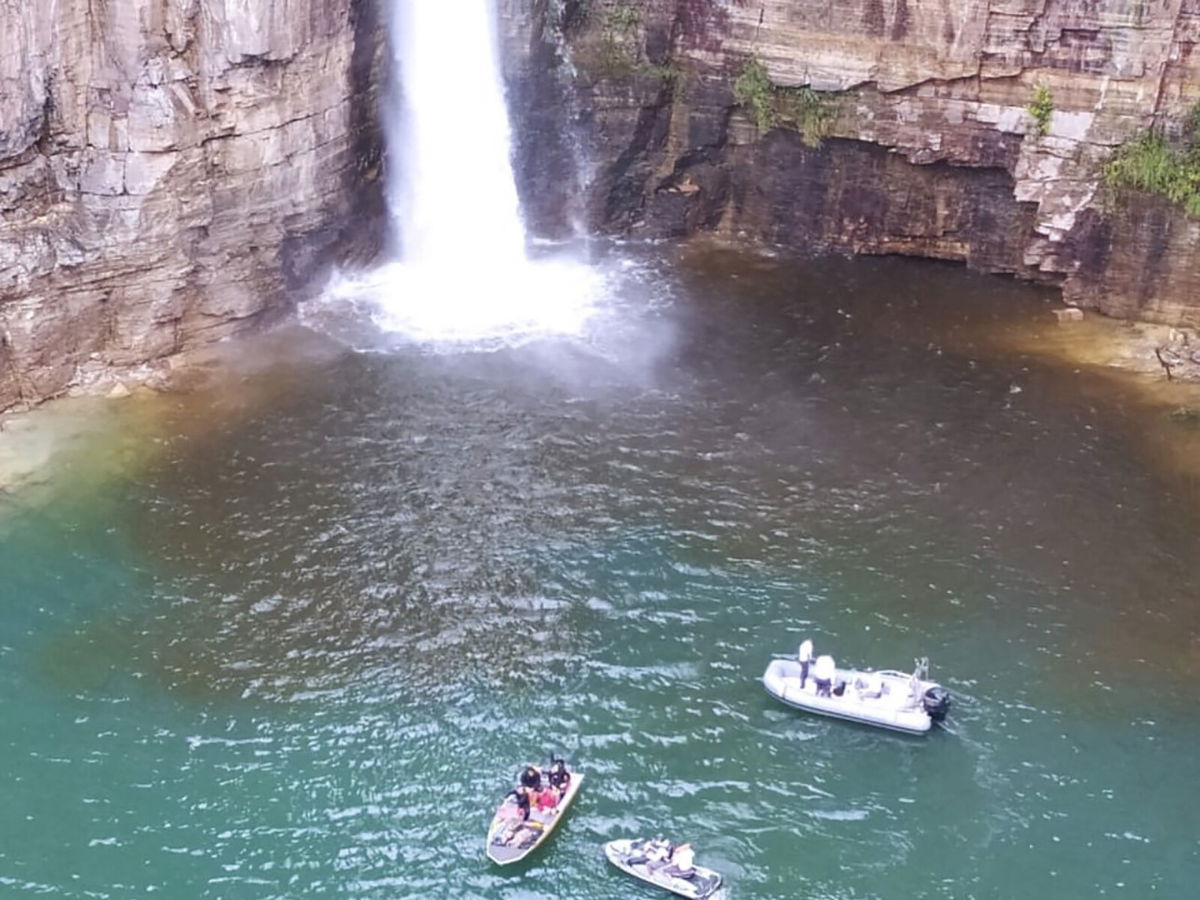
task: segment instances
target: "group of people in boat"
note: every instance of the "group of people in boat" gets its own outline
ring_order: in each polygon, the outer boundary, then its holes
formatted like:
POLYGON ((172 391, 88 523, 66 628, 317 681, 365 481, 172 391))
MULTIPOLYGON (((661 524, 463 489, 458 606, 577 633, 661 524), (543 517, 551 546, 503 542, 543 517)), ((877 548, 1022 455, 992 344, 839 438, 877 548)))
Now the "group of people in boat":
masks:
MULTIPOLYGON (((811 640, 806 639, 799 646, 797 656, 801 671, 800 682, 801 690, 805 689, 810 673, 815 687, 815 692, 818 697, 843 696, 846 688, 846 683, 836 683, 837 671, 834 659, 830 654, 813 657, 814 648, 811 640)), ((884 688, 882 676, 874 672, 861 673, 855 681, 854 688, 859 699, 877 699, 883 696, 884 688)))
POLYGON ((510 800, 515 804, 521 822, 529 820, 532 809, 541 812, 555 809, 569 788, 571 777, 564 760, 555 758, 551 763, 549 768, 545 773, 539 766, 529 765, 519 775, 517 787, 506 795, 506 800, 510 800))

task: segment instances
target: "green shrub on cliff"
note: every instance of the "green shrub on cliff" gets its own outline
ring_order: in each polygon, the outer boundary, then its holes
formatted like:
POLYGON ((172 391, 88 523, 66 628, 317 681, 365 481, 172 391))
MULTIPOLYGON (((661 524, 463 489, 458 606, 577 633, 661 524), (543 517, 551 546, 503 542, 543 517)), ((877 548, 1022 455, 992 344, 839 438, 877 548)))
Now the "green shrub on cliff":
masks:
POLYGON ((791 127, 800 133, 805 144, 816 148, 829 133, 834 117, 834 111, 823 93, 812 89, 809 85, 786 87, 773 84, 765 65, 756 57, 750 57, 743 66, 733 84, 734 97, 738 105, 745 108, 761 132, 776 127, 791 127))
POLYGON ((781 90, 781 121, 794 127, 800 132, 804 141, 809 146, 818 147, 829 133, 834 119, 834 111, 822 94, 805 85, 781 90))
POLYGON ((1033 100, 1026 109, 1035 121, 1038 133, 1044 137, 1049 131, 1049 125, 1053 110, 1053 96, 1048 87, 1040 83, 1035 86, 1033 100))
POLYGON ((774 87, 764 64, 754 56, 747 60, 734 82, 733 89, 736 102, 748 111, 760 130, 765 131, 776 125, 777 121, 774 98, 774 87))
POLYGON ((1135 189, 1159 195, 1182 207, 1189 216, 1200 218, 1200 150, 1194 130, 1182 145, 1172 145, 1159 131, 1149 130, 1121 146, 1103 170, 1105 182, 1114 189, 1135 189))

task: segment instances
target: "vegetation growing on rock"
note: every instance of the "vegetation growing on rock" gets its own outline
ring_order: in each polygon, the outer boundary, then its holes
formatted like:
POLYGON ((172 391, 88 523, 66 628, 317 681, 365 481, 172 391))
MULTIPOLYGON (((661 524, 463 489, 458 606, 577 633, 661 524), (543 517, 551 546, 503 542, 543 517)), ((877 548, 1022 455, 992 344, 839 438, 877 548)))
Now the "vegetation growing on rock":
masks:
POLYGON ((739 105, 746 109, 761 130, 766 130, 776 125, 776 116, 774 104, 774 86, 770 80, 766 67, 756 57, 750 57, 743 66, 734 83, 734 95, 739 105))
POLYGON ((785 87, 773 83, 765 66, 757 57, 750 57, 743 66, 734 82, 733 89, 736 102, 747 111, 759 129, 764 132, 775 127, 789 127, 799 132, 806 145, 816 147, 829 135, 835 114, 833 107, 824 93, 813 89, 808 85, 785 87))
POLYGON ((1174 142, 1168 139, 1161 130, 1153 129, 1144 132, 1122 145, 1106 166, 1103 173, 1106 184, 1115 189, 1135 189, 1159 195, 1182 207, 1190 217, 1200 218, 1200 137, 1197 132, 1200 125, 1200 103, 1189 114, 1182 139, 1174 142))
POLYGON ((1043 84, 1035 84, 1033 100, 1026 109, 1035 121, 1038 134, 1044 136, 1048 134, 1050 121, 1054 109, 1052 92, 1043 84))

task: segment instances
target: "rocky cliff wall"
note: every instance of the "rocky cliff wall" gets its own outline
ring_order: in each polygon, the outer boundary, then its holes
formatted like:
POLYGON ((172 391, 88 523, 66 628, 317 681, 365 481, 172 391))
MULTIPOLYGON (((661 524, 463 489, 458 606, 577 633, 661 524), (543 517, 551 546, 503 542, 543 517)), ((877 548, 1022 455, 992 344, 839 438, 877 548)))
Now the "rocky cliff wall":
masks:
MULTIPOLYGON (((1153 126, 1177 133, 1200 96, 1200 59, 1192 55, 1200 34, 1200 0, 504 0, 517 51, 512 80, 523 110, 553 106, 576 113, 546 144, 554 146, 573 134, 590 158, 588 201, 590 225, 600 230, 676 236, 713 228, 788 245, 940 257, 1062 286, 1066 301, 1116 315, 1179 324, 1200 324, 1200 224, 1161 198, 1111 193, 1100 174, 1117 145, 1153 126), (763 127, 735 97, 735 84, 750 60, 759 62, 775 87, 810 87, 823 115, 819 148, 793 127, 763 127), (572 103, 551 99, 520 63, 537 57, 537 47, 559 59, 559 78, 569 80, 572 103), (1039 85, 1049 93, 1045 132, 1029 111, 1039 85), (515 27, 523 18, 535 23, 531 32, 515 27)), ((554 160, 541 170, 567 179, 554 160)))
POLYGON ((53 395, 110 367, 129 367, 235 333, 273 313, 331 257, 379 229, 353 228, 381 211, 377 178, 380 159, 375 93, 382 82, 384 33, 372 0, 0 0, 0 409, 53 395))

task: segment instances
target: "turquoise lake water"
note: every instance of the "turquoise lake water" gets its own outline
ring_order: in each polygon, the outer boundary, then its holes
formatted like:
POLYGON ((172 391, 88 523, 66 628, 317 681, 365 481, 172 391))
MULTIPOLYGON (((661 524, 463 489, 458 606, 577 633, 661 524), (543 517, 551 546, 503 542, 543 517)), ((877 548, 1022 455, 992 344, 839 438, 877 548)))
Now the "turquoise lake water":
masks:
POLYGON ((1087 374, 986 351, 975 337, 1044 311, 1031 290, 947 267, 890 260, 761 261, 718 251, 681 261, 652 249, 621 271, 603 329, 587 337, 477 353, 399 346, 360 353, 297 330, 278 360, 256 374, 264 393, 242 381, 167 402, 156 424, 131 426, 61 459, 48 493, 5 500, 0 517, 0 896, 283 898, 619 898, 659 896, 606 865, 599 845, 615 837, 659 833, 692 840, 699 861, 725 872, 729 898, 1194 898, 1200 870, 1196 694, 1200 667, 1200 528, 1194 483, 1148 466, 1137 441, 1145 422, 1117 404, 1098 403, 1087 374), (945 728, 918 739, 803 715, 774 703, 757 681, 772 655, 790 653, 805 635, 846 664, 904 668, 926 654, 956 703, 945 728), (489 814, 522 763, 561 751, 588 776, 579 800, 549 846, 515 870, 493 868, 482 854, 489 814))

